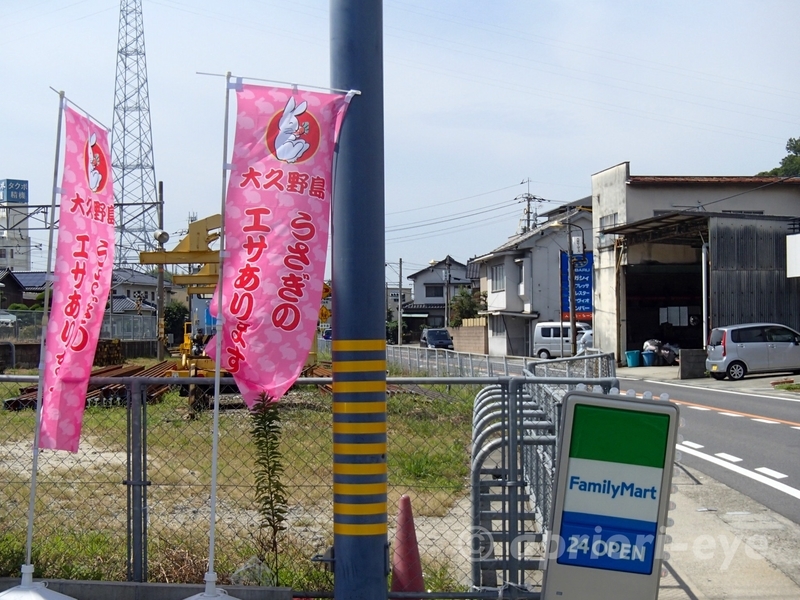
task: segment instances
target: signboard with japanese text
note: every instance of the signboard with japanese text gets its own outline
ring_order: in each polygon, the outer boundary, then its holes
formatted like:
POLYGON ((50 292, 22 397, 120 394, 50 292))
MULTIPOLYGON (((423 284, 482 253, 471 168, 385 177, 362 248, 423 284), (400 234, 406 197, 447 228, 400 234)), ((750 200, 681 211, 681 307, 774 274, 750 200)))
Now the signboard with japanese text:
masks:
POLYGON ((666 522, 679 415, 677 405, 664 401, 641 400, 631 397, 572 392, 565 397, 563 423, 556 477, 556 489, 543 599, 575 599, 592 597, 632 599, 656 598, 658 588, 664 529, 666 522))
MULTIPOLYGON (((230 178, 227 191, 224 222, 225 254, 221 278, 222 304, 217 308, 218 294, 214 293, 213 313, 222 315, 220 367, 232 374, 247 404, 252 405, 262 392, 279 399, 299 375, 315 336, 324 281, 332 191, 332 171, 335 142, 351 95, 241 84, 237 92, 237 122, 230 178)), ((205 347, 210 355, 216 355, 215 339, 205 347)))
POLYGON ((28 180, 4 179, 0 181, 0 203, 28 203, 28 180))
MULTIPOLYGON (((591 322, 593 315, 593 254, 590 250, 583 255, 573 256, 575 276, 575 300, 576 304, 575 311, 577 320, 591 322)), ((568 322, 570 310, 570 299, 569 292, 570 288, 569 273, 568 253, 561 251, 561 303, 562 319, 568 322)))
POLYGON ((115 222, 110 155, 107 130, 67 106, 64 110, 66 129, 58 238, 53 275, 52 302, 46 336, 43 375, 43 400, 39 447, 77 452, 78 448, 89 379, 109 291, 114 260, 115 222))

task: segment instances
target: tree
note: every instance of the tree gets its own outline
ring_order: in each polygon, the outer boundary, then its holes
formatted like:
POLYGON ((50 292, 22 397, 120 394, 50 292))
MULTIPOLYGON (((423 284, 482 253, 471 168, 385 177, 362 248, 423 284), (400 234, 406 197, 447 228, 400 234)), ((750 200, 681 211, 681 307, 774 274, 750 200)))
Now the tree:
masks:
POLYGON ((451 299, 450 306, 450 326, 457 327, 461 326, 464 319, 472 318, 476 317, 481 310, 486 310, 487 306, 487 294, 478 290, 470 290, 463 288, 451 299))
POLYGON ((800 176, 800 138, 790 138, 787 142, 786 149, 789 154, 781 160, 780 166, 768 171, 758 173, 757 176, 766 176, 787 177, 800 176))
POLYGON ((173 339, 182 342, 183 338, 183 325, 189 316, 189 309, 184 303, 174 300, 166 305, 164 309, 164 322, 165 334, 173 334, 173 339))

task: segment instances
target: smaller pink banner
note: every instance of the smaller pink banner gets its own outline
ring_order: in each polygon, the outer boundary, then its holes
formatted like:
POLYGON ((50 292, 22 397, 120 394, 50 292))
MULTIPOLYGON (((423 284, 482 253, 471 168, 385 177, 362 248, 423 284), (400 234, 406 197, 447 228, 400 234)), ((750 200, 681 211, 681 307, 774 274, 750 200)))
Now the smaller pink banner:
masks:
MULTIPOLYGON (((226 253, 220 283, 223 291, 220 366, 232 374, 248 406, 252 406, 262 392, 279 399, 298 377, 313 341, 320 307, 326 259, 332 190, 332 171, 335 143, 350 96, 339 93, 323 93, 244 84, 237 93, 237 118, 232 170, 226 196, 224 229, 226 253)), ((205 348, 212 357, 216 352, 216 340, 211 340, 205 348)))
POLYGON ((115 222, 108 131, 70 108, 65 107, 66 134, 56 257, 50 316, 46 334, 43 379, 43 401, 39 444, 41 448, 78 451, 88 385, 106 303, 109 296, 114 258, 115 222))

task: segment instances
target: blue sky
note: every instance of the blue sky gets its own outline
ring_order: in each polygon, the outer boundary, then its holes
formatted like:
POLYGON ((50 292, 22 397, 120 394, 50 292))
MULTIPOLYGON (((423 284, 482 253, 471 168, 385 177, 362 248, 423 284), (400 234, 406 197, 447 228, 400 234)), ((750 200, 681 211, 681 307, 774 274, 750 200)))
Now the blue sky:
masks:
MULTIPOLYGON (((524 214, 516 198, 527 191, 547 200, 539 211, 589 195, 591 174, 627 160, 634 175, 751 175, 778 165, 789 137, 800 137, 799 3, 794 0, 707 0, 659 2, 624 0, 459 1, 385 0, 384 19, 387 262, 403 258, 405 275, 449 254, 460 261, 488 252, 514 234, 524 214)), ((195 74, 204 71, 323 86, 329 84, 329 3, 324 1, 244 0, 143 0, 156 178, 164 181, 166 227, 173 235, 185 228, 190 211, 201 218, 220 211, 224 80, 195 74)), ((30 180, 32 204, 50 204, 58 97, 48 88, 63 89, 69 98, 109 127, 112 123, 119 10, 119 0, 4 0, 0 5, 3 92, 0 97, 0 177, 30 180)), ((33 268, 44 268, 45 251, 33 252, 33 268)), ((33 232, 34 241, 46 242, 46 232, 33 232)), ((393 285, 398 277, 390 265, 386 276, 393 285)))

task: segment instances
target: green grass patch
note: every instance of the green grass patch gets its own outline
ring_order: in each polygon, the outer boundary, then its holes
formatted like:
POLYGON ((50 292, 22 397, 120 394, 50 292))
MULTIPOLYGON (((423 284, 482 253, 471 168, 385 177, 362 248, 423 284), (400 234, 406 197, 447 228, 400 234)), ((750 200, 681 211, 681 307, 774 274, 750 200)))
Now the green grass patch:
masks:
MULTIPOLYGON (((34 560, 39 578, 126 580, 126 486, 127 416, 125 406, 91 407, 85 413, 80 453, 48 452, 41 453, 34 539, 34 560)), ((148 565, 150 581, 202 583, 208 555, 208 501, 211 472, 211 440, 213 417, 211 410, 192 414, 187 399, 174 390, 147 408, 149 534, 148 565)), ((442 517, 468 493, 472 401, 477 390, 440 385, 406 387, 407 391, 387 397, 389 519, 392 524, 400 494, 412 495, 415 517, 442 517)), ((280 443, 289 510, 288 526, 280 545, 279 577, 282 584, 301 590, 332 590, 332 575, 309 558, 324 552, 332 542, 332 396, 313 387, 298 387, 280 401, 282 430, 280 443)), ((231 575, 255 553, 254 535, 258 524, 254 468, 257 453, 250 434, 250 415, 242 408, 223 408, 220 417, 217 542, 215 567, 221 583, 229 582, 231 575)), ((31 410, 0 412, 0 534, 0 576, 18 577, 24 554, 34 416, 31 410)), ((452 591, 465 574, 452 574, 449 566, 426 556, 426 584, 431 590, 452 591)), ((18 396, 19 386, 0 386, 0 397, 18 396)))
POLYGON ((800 384, 796 383, 789 384, 780 384, 775 386, 775 389, 795 392, 800 391, 800 384))

